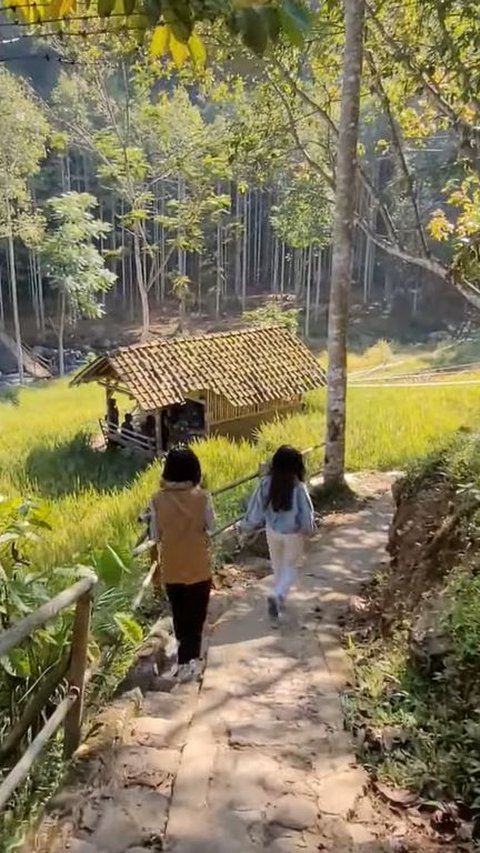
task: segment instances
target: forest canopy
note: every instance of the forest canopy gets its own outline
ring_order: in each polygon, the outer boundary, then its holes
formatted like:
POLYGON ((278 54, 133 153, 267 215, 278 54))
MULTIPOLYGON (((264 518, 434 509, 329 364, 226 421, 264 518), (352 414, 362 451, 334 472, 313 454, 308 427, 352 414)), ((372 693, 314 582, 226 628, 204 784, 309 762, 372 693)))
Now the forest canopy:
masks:
MULTIPOLYGON (((50 199, 72 192, 92 194, 96 204, 95 217, 109 226, 95 241, 115 283, 100 299, 102 310, 141 317, 144 330, 150 326, 151 312, 172 298, 183 312, 205 309, 216 315, 260 292, 292 294, 304 311, 304 331, 314 332, 328 300, 339 115, 340 75, 344 31, 341 5, 332 1, 314 9, 288 2, 274 7, 283 22, 260 45, 249 44, 242 29, 232 29, 232 16, 271 16, 271 6, 183 3, 186 26, 176 28, 171 5, 55 4, 4 4, 0 104, 3 131, 0 143, 0 270, 2 274, 0 320, 9 325, 16 316, 15 301, 32 314, 39 330, 58 325, 58 299, 40 252, 50 199), (11 140, 18 137, 22 121, 31 114, 23 145, 16 146, 13 171, 11 140)), ((355 300, 392 306, 401 296, 407 315, 427 324, 432 314, 461 317, 467 305, 479 306, 479 139, 478 70, 475 60, 480 34, 478 17, 471 3, 415 1, 389 3, 368 3, 357 170, 353 295, 355 300)), ((72 325, 78 312, 72 309, 66 323, 72 325)))

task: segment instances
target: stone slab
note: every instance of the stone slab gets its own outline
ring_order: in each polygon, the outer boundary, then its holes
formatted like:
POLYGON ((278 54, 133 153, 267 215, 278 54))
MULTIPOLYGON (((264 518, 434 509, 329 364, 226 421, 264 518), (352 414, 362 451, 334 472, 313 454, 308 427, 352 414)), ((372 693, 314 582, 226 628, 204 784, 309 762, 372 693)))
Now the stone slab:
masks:
POLYGON ((313 800, 297 794, 289 794, 283 796, 275 803, 271 806, 267 812, 267 817, 270 823, 275 824, 287 829, 298 830, 308 830, 314 828, 316 824, 318 815, 318 810, 316 804, 313 800))
POLYGON ((156 791, 152 791, 147 788, 138 786, 117 791, 114 799, 105 805, 97 828, 89 841, 99 849, 109 853, 124 853, 132 847, 148 845, 151 849, 156 841, 161 845, 168 811, 169 799, 156 791))
POLYGON ((193 712, 193 708, 192 704, 187 703, 184 698, 174 693, 158 691, 157 693, 152 691, 145 694, 142 705, 142 715, 150 717, 158 717, 166 719, 189 719, 193 712))
POLYGON ((179 752, 167 749, 162 750, 136 745, 121 748, 118 752, 114 767, 115 776, 120 780, 123 786, 141 785, 169 795, 179 760, 179 752))
POLYGON ((156 717, 141 716, 135 719, 132 724, 131 735, 133 741, 141 745, 152 747, 157 749, 177 747, 178 748, 183 747, 187 736, 187 726, 185 721, 179 720, 175 717, 170 720, 156 717))
POLYGON ((317 800, 319 812, 326 815, 334 815, 346 817, 353 812, 357 799, 364 793, 368 780, 367 774, 361 767, 353 767, 350 769, 332 774, 321 781, 317 789, 317 800))

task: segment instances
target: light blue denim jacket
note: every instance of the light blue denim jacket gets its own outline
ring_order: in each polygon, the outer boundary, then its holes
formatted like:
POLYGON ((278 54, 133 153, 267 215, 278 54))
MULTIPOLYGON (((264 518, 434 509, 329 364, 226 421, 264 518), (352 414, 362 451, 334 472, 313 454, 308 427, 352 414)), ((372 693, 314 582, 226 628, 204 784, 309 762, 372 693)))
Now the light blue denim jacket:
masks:
POLYGON ((292 501, 292 508, 287 511, 275 512, 271 506, 267 505, 271 479, 268 475, 262 480, 250 499, 246 514, 239 524, 240 528, 247 531, 257 529, 265 526, 278 533, 283 534, 301 533, 309 534, 313 533, 315 524, 314 517, 314 511, 311 499, 305 484, 300 482, 295 486, 292 501))

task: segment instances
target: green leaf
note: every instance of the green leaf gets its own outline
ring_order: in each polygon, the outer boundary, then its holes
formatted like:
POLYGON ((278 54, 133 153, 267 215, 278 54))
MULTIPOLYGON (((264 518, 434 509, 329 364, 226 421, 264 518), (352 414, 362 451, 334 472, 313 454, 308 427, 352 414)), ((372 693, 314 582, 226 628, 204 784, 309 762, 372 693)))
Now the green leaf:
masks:
POLYGON ((234 10, 229 16, 227 20, 227 24, 228 28, 232 35, 236 36, 240 35, 241 31, 241 17, 240 13, 234 10))
POLYGON ((262 14, 265 20, 270 40, 275 43, 278 39, 281 27, 281 22, 278 7, 267 6, 262 9, 262 14))
POLYGON ((177 40, 181 43, 186 44, 192 33, 194 22, 190 5, 184 0, 176 0, 173 5, 164 0, 162 9, 164 20, 177 40))
POLYGON ((189 57, 190 55, 189 49, 186 43, 178 40, 172 31, 171 31, 169 47, 173 59, 175 64, 178 68, 182 66, 189 57))
POLYGON ((205 47, 203 42, 197 34, 193 32, 188 41, 187 45, 194 65, 198 68, 204 68, 206 63, 207 56, 205 47))
POLYGON ((288 39, 294 46, 299 47, 303 46, 305 36, 311 25, 312 21, 311 14, 302 6, 292 0, 284 0, 279 9, 280 20, 282 28, 288 39))
POLYGON ((135 645, 141 642, 143 638, 143 632, 141 626, 133 617, 126 613, 118 612, 114 617, 115 622, 125 640, 135 645))
POLYGON ((9 657, 5 655, 0 658, 0 664, 3 669, 9 676, 14 677, 16 676, 15 670, 13 665, 9 657))
POLYGON ((76 0, 53 0, 49 5, 49 9, 48 16, 54 18, 64 18, 71 14, 75 11, 76 5, 76 0))
POLYGON ((0 535, 0 545, 11 542, 18 539, 18 533, 7 532, 0 535))
POLYGON ((95 556, 95 567, 100 578, 107 586, 112 587, 119 586, 124 573, 128 571, 125 565, 119 556, 113 548, 107 545, 105 549, 95 556))
POLYGON ((136 0, 122 0, 123 9, 126 16, 130 16, 134 12, 136 5, 136 0))
POLYGON ((28 678, 31 673, 31 663, 27 651, 21 648, 17 648, 12 650, 9 654, 1 657, 0 660, 0 664, 3 669, 9 676, 17 678, 28 678))
POLYGON ((19 647, 11 651, 9 655, 10 663, 15 676, 21 678, 28 678, 31 673, 31 666, 29 657, 27 652, 19 647))
POLYGON ((240 11, 240 21, 243 43, 259 56, 263 55, 267 46, 268 38, 268 34, 266 22, 259 10, 252 8, 246 8, 240 11))
POLYGON ((108 17, 110 16, 114 8, 115 4, 115 0, 98 0, 98 13, 101 18, 108 17))
POLYGON ((192 34, 193 22, 187 19, 176 17, 172 17, 169 21, 169 26, 173 35, 179 42, 183 44, 187 43, 192 34))
POLYGON ((148 17, 145 14, 136 12, 131 13, 129 17, 129 27, 131 27, 134 32, 135 38, 139 45, 143 44, 146 32, 149 25, 148 17))
POLYGON ((51 526, 42 513, 41 514, 38 510, 31 513, 29 517, 29 521, 32 527, 40 529, 48 530, 52 530, 51 526))
POLYGON ((158 58, 163 56, 167 52, 170 40, 170 28, 166 25, 162 25, 155 28, 153 32, 149 48, 149 55, 153 58, 158 58))

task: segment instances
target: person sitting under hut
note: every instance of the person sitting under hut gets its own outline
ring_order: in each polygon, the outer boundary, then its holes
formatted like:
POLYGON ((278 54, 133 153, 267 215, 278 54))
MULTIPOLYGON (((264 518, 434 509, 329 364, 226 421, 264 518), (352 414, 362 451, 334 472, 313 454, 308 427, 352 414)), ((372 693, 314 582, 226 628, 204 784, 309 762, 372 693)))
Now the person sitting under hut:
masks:
POLYGON ((121 433, 127 436, 133 432, 134 432, 133 415, 127 412, 125 415, 124 420, 121 426, 121 433))
POLYGON ((117 404, 115 398, 111 397, 108 402, 107 413, 107 420, 109 427, 113 429, 117 429, 119 424, 119 412, 117 404))

